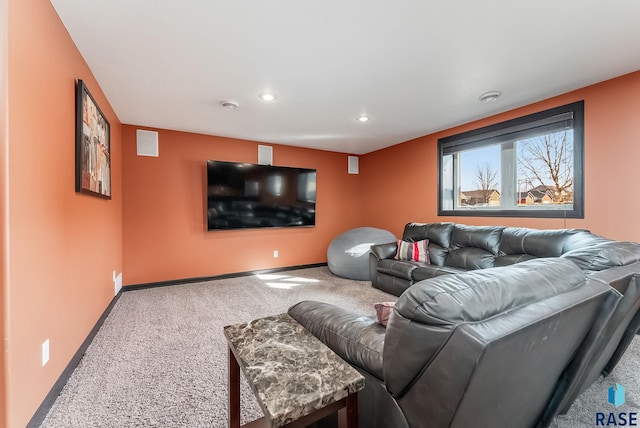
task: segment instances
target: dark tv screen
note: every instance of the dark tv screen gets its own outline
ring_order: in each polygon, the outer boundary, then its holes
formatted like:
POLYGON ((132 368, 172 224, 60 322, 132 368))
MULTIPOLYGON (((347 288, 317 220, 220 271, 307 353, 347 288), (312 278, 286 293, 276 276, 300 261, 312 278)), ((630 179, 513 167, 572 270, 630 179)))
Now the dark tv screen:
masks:
POLYGON ((316 179, 316 170, 312 169, 295 168, 209 160, 207 164, 207 224, 208 230, 248 229, 253 228, 315 226, 316 179))

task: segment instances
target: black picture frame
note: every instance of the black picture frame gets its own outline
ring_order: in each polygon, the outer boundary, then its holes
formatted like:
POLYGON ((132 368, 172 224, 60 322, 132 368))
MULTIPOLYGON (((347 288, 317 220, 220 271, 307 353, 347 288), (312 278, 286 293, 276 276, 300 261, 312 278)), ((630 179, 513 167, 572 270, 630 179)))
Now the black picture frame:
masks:
POLYGON ((83 81, 79 79, 76 86, 76 164, 75 187, 76 192, 90 195, 110 200, 112 195, 111 182, 110 133, 110 124, 86 86, 83 81))

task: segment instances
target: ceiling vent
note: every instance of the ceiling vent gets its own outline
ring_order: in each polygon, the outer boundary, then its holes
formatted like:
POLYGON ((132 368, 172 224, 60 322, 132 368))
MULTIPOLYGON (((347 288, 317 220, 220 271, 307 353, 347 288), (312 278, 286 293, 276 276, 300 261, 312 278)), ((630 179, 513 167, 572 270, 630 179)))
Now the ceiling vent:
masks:
POLYGON ((234 110, 238 109, 239 105, 237 103, 229 101, 225 101, 221 103, 224 108, 230 110, 234 110))

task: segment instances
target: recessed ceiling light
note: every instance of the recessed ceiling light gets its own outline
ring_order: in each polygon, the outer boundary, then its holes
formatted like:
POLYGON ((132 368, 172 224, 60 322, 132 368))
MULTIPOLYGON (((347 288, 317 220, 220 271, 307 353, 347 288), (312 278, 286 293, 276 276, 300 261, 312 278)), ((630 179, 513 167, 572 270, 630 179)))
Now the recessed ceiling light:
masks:
POLYGON ((273 93, 269 92, 265 92, 261 93, 257 96, 262 100, 268 102, 274 101, 277 99, 277 95, 273 93))
POLYGON ((486 103, 495 101, 503 94, 499 91, 489 91, 479 96, 479 98, 482 102, 486 102, 486 103))
POLYGON ((357 117, 356 120, 362 123, 364 123, 370 120, 370 117, 366 115, 361 115, 357 117))
POLYGON ((238 108, 239 106, 237 103, 229 101, 225 101, 221 103, 224 108, 230 110, 234 110, 238 108))

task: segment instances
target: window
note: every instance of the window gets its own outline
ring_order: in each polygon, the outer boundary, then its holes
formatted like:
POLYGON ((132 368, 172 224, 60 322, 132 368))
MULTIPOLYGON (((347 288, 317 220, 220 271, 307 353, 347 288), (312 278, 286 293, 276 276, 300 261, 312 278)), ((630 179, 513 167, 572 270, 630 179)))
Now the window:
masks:
POLYGON ((583 149, 583 122, 584 102, 574 103, 438 140, 439 160, 439 188, 438 215, 580 218, 584 218, 583 149))
POLYGON ((270 195, 275 196, 281 196, 283 192, 284 182, 282 175, 275 173, 277 174, 271 174, 267 176, 267 188, 270 195))
POLYGON ((298 201, 311 202, 316 202, 316 172, 309 172, 307 173, 300 173, 298 176, 297 199, 298 201))

